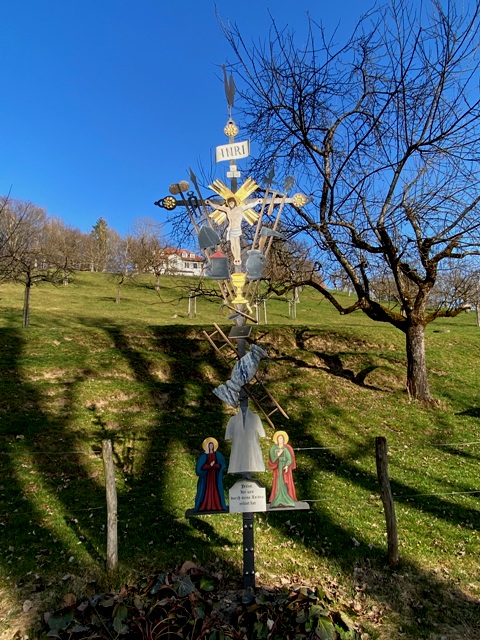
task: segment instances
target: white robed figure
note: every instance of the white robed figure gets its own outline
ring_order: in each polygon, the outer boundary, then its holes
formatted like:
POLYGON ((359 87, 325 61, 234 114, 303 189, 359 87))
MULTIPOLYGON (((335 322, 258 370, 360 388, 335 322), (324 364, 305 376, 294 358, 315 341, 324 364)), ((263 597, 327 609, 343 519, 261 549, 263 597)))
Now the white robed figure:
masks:
POLYGON ((241 409, 233 416, 229 419, 226 429, 225 439, 232 441, 231 453, 229 462, 228 473, 240 473, 261 472, 265 472, 265 465, 263 460, 262 453, 258 438, 266 437, 263 425, 259 416, 253 412, 248 407, 243 410, 241 409))

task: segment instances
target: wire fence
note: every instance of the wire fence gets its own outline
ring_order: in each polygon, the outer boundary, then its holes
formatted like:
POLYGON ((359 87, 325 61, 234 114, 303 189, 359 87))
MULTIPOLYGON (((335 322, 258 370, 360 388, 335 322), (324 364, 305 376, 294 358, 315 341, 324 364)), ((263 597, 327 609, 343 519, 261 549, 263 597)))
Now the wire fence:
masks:
MULTIPOLYGON (((480 441, 473 441, 469 442, 432 443, 406 444, 388 444, 389 450, 398 448, 405 449, 415 448, 440 447, 469 447, 475 445, 480 445, 480 441)), ((36 454, 51 455, 55 456, 60 455, 82 455, 94 458, 101 458, 101 450, 95 451, 78 450, 58 451, 46 450, 44 451, 35 449, 31 451, 36 454)), ((293 447, 294 451, 310 451, 341 450, 346 448, 345 445, 337 445, 333 446, 297 447, 293 447)), ((147 454, 165 455, 165 450, 153 450, 149 449, 147 454)), ((0 451, 0 455, 15 455, 19 452, 9 451, 0 451)))
MULTIPOLYGON (((444 447, 467 446, 476 445, 480 444, 480 441, 473 441, 471 442, 464 442, 442 443, 429 443, 428 446, 431 447, 444 447)), ((310 447, 300 447, 294 448, 295 451, 318 450, 333 450, 344 449, 345 447, 341 445, 334 446, 310 447)), ((398 444, 390 445, 389 443, 389 449, 403 448, 425 448, 425 444, 404 444, 402 445, 398 444)))
MULTIPOLYGON (((394 493, 394 498, 403 500, 406 499, 411 500, 419 498, 441 496, 445 497, 450 496, 475 495, 480 494, 480 489, 472 489, 467 491, 448 491, 417 493, 407 495, 403 494, 394 493)), ((74 455, 79 455, 102 461, 102 454, 101 450, 96 451, 76 450, 59 450, 55 451, 49 450, 45 451, 39 450, 28 452, 37 455, 59 456, 74 455)), ((480 445, 480 441, 462 442, 428 443, 428 446, 433 448, 440 447, 450 448, 457 447, 467 447, 480 445)), ((333 446, 293 447, 294 451, 298 452, 307 451, 338 451, 346 448, 345 445, 337 445, 333 446)), ((419 443, 417 444, 400 444, 388 445, 389 450, 401 449, 426 448, 425 443, 419 443)), ((102 506, 90 507, 79 509, 69 509, 69 512, 86 511, 105 509, 105 505, 102 506)), ((314 503, 329 502, 328 497, 313 499, 304 499, 303 502, 314 503)), ((165 450, 148 450, 148 455, 158 455, 165 456, 165 450)), ((1 451, 0 455, 18 455, 18 451, 1 451)))

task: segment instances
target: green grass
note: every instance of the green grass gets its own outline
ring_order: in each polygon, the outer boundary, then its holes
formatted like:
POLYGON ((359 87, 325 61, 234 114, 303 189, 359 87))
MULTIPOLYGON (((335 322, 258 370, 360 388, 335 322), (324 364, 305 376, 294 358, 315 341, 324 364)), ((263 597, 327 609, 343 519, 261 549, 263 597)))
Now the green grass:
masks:
MULTIPOLYGON (((187 299, 179 299, 178 285, 187 286, 193 281, 164 278, 159 296, 147 279, 123 287, 121 304, 115 304, 116 283, 104 274, 81 273, 65 288, 40 287, 33 291, 30 329, 21 329, 22 288, 10 284, 0 288, 0 619, 6 620, 6 638, 35 624, 45 609, 57 605, 65 592, 93 592, 195 559, 238 581, 242 570, 241 517, 236 514, 186 519, 185 510, 193 506, 196 483, 194 467, 204 437, 215 436, 226 456, 230 448, 223 438, 230 411, 211 391, 229 377, 230 367, 217 357, 202 331, 212 332, 214 322, 229 330, 228 311, 216 300, 198 299, 196 318, 187 318, 187 299), (113 439, 119 502, 119 571, 117 576, 105 576, 106 517, 103 466, 99 452, 103 438, 113 439), (26 598, 35 604, 29 612, 21 611, 26 598)), ((312 501, 310 512, 260 514, 256 518, 256 566, 259 583, 320 582, 360 617, 371 638, 480 638, 478 603, 480 596, 480 521, 479 510, 480 406, 478 402, 480 335, 473 313, 437 322, 427 328, 426 341, 432 391, 439 407, 424 407, 410 402, 404 391, 406 364, 403 336, 390 326, 371 322, 361 312, 342 317, 315 293, 303 291, 295 320, 289 318, 287 300, 267 301, 268 323, 254 329, 254 339, 268 349, 271 359, 261 367, 267 387, 289 414, 289 421, 277 413, 272 416, 276 429, 286 429, 297 452, 295 479, 299 499, 312 501), (375 436, 386 436, 389 446, 389 469, 398 520, 401 565, 394 570, 387 567, 385 524, 375 469, 375 436)), ((258 476, 269 488, 271 480, 268 472, 258 476)), ((237 479, 227 475, 226 489, 237 479)), ((261 442, 266 457, 269 438, 261 442)), ((267 437, 274 432, 266 423, 267 437)))

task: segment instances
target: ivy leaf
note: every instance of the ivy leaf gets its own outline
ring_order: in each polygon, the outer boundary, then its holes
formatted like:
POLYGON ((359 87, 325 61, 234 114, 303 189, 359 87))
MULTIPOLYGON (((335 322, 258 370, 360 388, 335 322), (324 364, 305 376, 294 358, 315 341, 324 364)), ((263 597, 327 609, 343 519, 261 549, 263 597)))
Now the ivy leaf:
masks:
POLYGON ((320 605, 314 605, 310 608, 309 617, 310 619, 314 619, 323 616, 323 617, 328 616, 329 612, 329 611, 322 606, 320 605))
POLYGON ((209 592, 213 591, 215 588, 215 584, 213 580, 206 577, 207 576, 202 576, 200 580, 200 590, 204 591, 209 592))
POLYGON ((115 631, 119 634, 124 634, 128 631, 128 627, 124 626, 124 621, 128 615, 128 610, 126 606, 122 603, 117 603, 113 611, 113 626, 115 631))
POLYGON ((48 620, 48 624, 50 628, 50 630, 55 632, 62 631, 66 630, 72 621, 74 617, 73 612, 70 611, 63 615, 51 615, 48 620))
POLYGON ((318 618, 317 625, 315 631, 316 636, 321 640, 335 640, 337 635, 333 623, 327 618, 322 616, 318 618))
POLYGON ((317 598, 322 600, 326 598, 327 596, 324 590, 318 585, 316 588, 316 594, 317 598))
POLYGON ((124 634, 128 632, 128 627, 124 625, 122 620, 116 617, 117 618, 114 618, 113 626, 115 631, 119 634, 124 634))
POLYGON ((124 620, 128 615, 128 610, 125 604, 121 603, 117 603, 113 611, 113 617, 115 618, 119 618, 120 620, 124 620))
POLYGON ((354 623, 350 617, 344 612, 343 611, 339 611, 337 615, 338 618, 342 625, 349 631, 354 631, 355 627, 354 623))
POLYGON ((268 629, 267 625, 260 621, 257 621, 254 625, 254 631, 256 632, 256 636, 255 636, 258 640, 262 640, 268 637, 268 629))
POLYGON ((165 574, 163 573, 158 576, 156 584, 153 586, 150 592, 152 595, 156 594, 159 590, 161 588, 165 585, 165 574))
POLYGON ((200 620, 206 619, 205 618, 206 614, 204 605, 202 603, 193 608, 195 619, 200 620))
POLYGON ((83 625, 77 624, 71 629, 71 633, 73 634, 78 633, 89 631, 89 627, 83 625))
POLYGON ((296 622, 297 624, 301 624, 305 623, 308 619, 308 616, 305 610, 300 610, 297 614, 296 618, 296 622))
POLYGON ((189 575, 184 577, 177 581, 174 585, 175 590, 180 597, 184 597, 195 591, 195 587, 189 575))

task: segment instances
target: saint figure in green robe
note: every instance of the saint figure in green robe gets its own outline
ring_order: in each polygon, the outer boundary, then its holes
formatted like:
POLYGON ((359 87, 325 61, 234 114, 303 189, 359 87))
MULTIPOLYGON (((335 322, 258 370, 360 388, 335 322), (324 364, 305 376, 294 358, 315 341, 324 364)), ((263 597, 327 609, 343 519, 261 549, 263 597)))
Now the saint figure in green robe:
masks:
POLYGON ((272 489, 269 500, 271 508, 280 507, 294 507, 297 500, 292 471, 296 468, 296 464, 294 452, 292 448, 288 443, 288 434, 283 431, 279 431, 274 434, 272 439, 274 443, 270 448, 268 466, 273 472, 273 478, 272 489))

